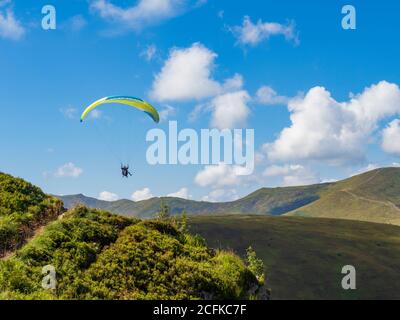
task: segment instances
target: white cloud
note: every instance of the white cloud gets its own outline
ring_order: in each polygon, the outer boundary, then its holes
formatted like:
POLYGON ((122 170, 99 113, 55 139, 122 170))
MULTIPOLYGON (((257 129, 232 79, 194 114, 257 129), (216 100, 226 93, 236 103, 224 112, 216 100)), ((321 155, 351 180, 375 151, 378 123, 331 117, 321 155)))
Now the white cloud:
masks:
POLYGON ((299 165, 285 165, 281 166, 277 165, 272 165, 268 167, 267 167, 263 173, 264 176, 270 177, 275 176, 286 175, 291 172, 297 171, 303 169, 303 166, 299 165))
POLYGON ((386 152, 395 155, 400 156, 400 119, 396 119, 389 123, 389 124, 382 132, 382 149, 386 152))
POLYGON ((246 103, 250 100, 250 97, 245 90, 241 90, 241 91, 225 93, 216 97, 211 101, 212 110, 211 126, 221 129, 230 128, 237 128, 244 127, 248 116, 250 114, 250 110, 246 103))
POLYGON ((252 21, 248 15, 243 18, 243 22, 242 26, 235 26, 230 29, 236 38, 238 43, 242 45, 256 46, 263 41, 267 40, 271 37, 280 35, 284 36, 286 40, 291 41, 298 45, 299 41, 294 23, 293 22, 286 24, 286 25, 274 22, 264 22, 259 19, 255 25, 252 21))
POLYGON ((202 171, 198 172, 195 178, 195 183, 203 187, 210 186, 216 188, 220 187, 227 186, 237 185, 243 182, 246 177, 242 174, 246 172, 246 168, 241 166, 233 165, 229 165, 222 163, 216 165, 207 165, 202 171))
POLYGON ((199 43, 194 43, 191 47, 182 49, 176 49, 171 50, 169 57, 164 64, 163 68, 155 78, 151 94, 154 99, 161 101, 172 101, 199 100, 207 98, 212 99, 204 103, 199 103, 189 116, 189 121, 194 121, 201 112, 208 111, 212 112, 211 126, 218 128, 228 128, 241 127, 245 125, 247 118, 250 113, 247 103, 250 99, 249 93, 242 89, 244 81, 240 74, 236 74, 222 82, 218 82, 212 78, 212 70, 214 66, 214 61, 217 55, 213 52, 199 43))
POLYGON ((66 108, 60 109, 60 112, 67 118, 73 120, 71 119, 76 119, 78 111, 77 109, 72 107, 70 107, 66 108))
POLYGON ((168 194, 167 196, 170 197, 176 197, 178 198, 189 199, 193 197, 189 194, 189 190, 185 187, 182 188, 176 192, 168 194))
POLYGON ((147 61, 151 61, 153 59, 157 52, 157 48, 156 45, 152 44, 150 45, 148 45, 140 54, 140 56, 144 58, 147 61))
POLYGON ((256 95, 257 101, 263 104, 268 105, 277 105, 286 104, 291 100, 287 97, 278 95, 276 91, 272 88, 268 86, 261 86, 257 91, 256 95))
POLYGON ((119 199, 119 196, 117 194, 106 191, 104 191, 100 193, 98 198, 99 200, 108 201, 115 201, 119 199))
POLYGON ((131 197, 133 201, 140 201, 149 199, 153 197, 153 196, 150 189, 146 187, 141 190, 138 190, 133 193, 131 197))
MULTIPOLYGON (((7 9, 4 13, 0 12, 0 38, 15 40, 15 41, 20 39, 25 35, 26 31, 19 20, 16 19, 12 10, 11 9, 7 9)), ((2 6, 6 5, 9 2, 4 2, 3 1, 2 6)))
POLYGON ((192 1, 182 0, 139 0, 136 5, 125 8, 120 7, 107 0, 96 0, 91 2, 91 9, 100 15, 104 20, 115 22, 128 29, 139 30, 147 26, 157 24, 163 21, 177 16, 183 13, 190 8, 192 1))
POLYGON ((357 162, 363 160, 365 156, 365 150, 368 140, 377 128, 380 120, 400 112, 400 90, 398 85, 382 81, 377 84, 367 88, 360 94, 352 96, 349 101, 341 103, 332 98, 330 93, 324 87, 314 87, 303 97, 296 97, 289 102, 288 107, 290 114, 291 126, 283 129, 274 143, 264 145, 264 149, 271 160, 282 160, 286 161, 311 159, 318 160, 324 160, 331 164, 340 164, 348 162, 357 162))
POLYGON ((58 168, 54 173, 54 177, 59 178, 69 178, 67 177, 73 178, 77 178, 83 174, 83 169, 80 168, 75 165, 74 163, 70 162, 68 163, 67 163, 58 168))
POLYGON ((301 165, 284 165, 280 166, 276 165, 272 165, 267 167, 263 173, 263 176, 268 177, 282 177, 282 186, 298 186, 319 183, 320 179, 310 170, 301 165))
POLYGON ((232 77, 227 79, 226 79, 223 84, 223 91, 226 92, 234 91, 239 90, 243 87, 244 81, 243 76, 237 73, 232 77))
POLYGON ((202 197, 202 201, 213 202, 233 201, 239 199, 239 195, 235 189, 214 189, 216 190, 212 190, 207 196, 202 197))
POLYGON ((162 121, 166 121, 172 116, 176 113, 176 109, 174 107, 167 105, 159 112, 161 122, 162 121))
POLYGON ((220 84, 211 78, 211 74, 216 54, 199 43, 195 43, 191 47, 183 49, 176 49, 171 50, 170 54, 161 71, 155 78, 151 94, 157 100, 162 101, 200 99, 216 95, 220 92, 221 88, 220 84))

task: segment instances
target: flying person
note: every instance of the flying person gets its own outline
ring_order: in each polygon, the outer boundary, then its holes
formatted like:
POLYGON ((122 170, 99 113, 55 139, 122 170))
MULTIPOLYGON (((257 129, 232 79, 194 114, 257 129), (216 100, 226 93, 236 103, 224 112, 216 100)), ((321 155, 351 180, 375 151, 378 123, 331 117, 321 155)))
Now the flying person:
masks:
MULTIPOLYGON (((83 122, 90 112, 96 108, 102 105, 109 105, 113 104, 118 105, 123 105, 142 111, 148 115, 155 123, 159 123, 160 117, 158 111, 149 103, 139 98, 134 97, 130 96, 109 96, 100 99, 94 102, 87 107, 83 112, 79 121, 83 122)), ((127 178, 133 175, 129 171, 129 165, 125 165, 121 164, 121 169, 123 177, 127 178)))
POLYGON ((129 170, 129 165, 123 166, 125 165, 121 165, 122 177, 129 178, 127 177, 132 176, 131 172, 129 170))

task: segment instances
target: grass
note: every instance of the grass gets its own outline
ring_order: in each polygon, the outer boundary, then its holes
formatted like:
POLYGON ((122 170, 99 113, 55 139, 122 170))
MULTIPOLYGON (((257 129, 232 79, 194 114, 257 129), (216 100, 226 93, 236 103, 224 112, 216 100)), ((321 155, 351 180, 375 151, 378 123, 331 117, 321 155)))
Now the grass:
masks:
POLYGON ((246 216, 210 216, 194 217, 190 219, 190 230, 203 236, 211 247, 231 249, 244 257, 246 247, 251 245, 266 265, 267 286, 272 290, 272 299, 400 299, 400 227, 389 225, 334 219, 290 217, 246 216), (357 291, 346 291, 341 288, 341 270, 344 265, 354 265, 357 271, 357 291))
POLYGON ((299 208, 287 214, 292 216, 321 217, 327 217, 383 223, 400 225, 400 168, 381 168, 332 184, 330 187, 322 191, 319 200, 299 208))

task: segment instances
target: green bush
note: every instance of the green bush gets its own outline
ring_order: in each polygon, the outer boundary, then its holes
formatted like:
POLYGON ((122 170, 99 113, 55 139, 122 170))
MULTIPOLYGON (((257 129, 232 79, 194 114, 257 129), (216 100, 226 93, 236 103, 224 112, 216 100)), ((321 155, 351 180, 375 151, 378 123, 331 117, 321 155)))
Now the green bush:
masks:
POLYGON ((63 219, 54 222, 47 226, 43 233, 21 249, 14 257, 0 263, 0 298, 7 299, 200 299, 204 298, 227 299, 240 299, 248 297, 248 289, 256 284, 257 280, 239 257, 230 252, 215 251, 208 248, 200 237, 180 232, 174 222, 160 221, 140 221, 112 215, 104 211, 92 210, 82 207, 77 207, 66 214, 63 219), (57 289, 53 294, 41 288, 41 268, 49 264, 55 267, 57 275, 57 289))

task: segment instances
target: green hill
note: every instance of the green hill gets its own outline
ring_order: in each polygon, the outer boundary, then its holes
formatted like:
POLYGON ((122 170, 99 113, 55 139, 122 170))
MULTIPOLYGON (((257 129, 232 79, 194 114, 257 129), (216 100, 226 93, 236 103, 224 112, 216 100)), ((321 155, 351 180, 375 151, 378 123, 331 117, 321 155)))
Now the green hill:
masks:
POLYGON ((266 267, 267 286, 271 289, 271 299, 400 299, 400 227, 382 224, 342 220, 294 217, 242 216, 204 216, 192 217, 189 222, 191 232, 198 233, 205 238, 210 246, 216 248, 233 249, 236 253, 243 255, 250 244, 263 260, 266 267), (357 272, 357 290, 351 291, 346 291, 341 288, 341 270, 344 265, 353 265, 357 272))
POLYGON ((63 212, 62 202, 56 198, 46 195, 37 187, 25 181, 0 172, 0 257, 6 255, 8 251, 13 250, 21 246, 29 237, 33 235, 36 229, 54 219, 63 212))
POLYGON ((288 214, 289 215, 312 217, 325 217, 347 219, 400 225, 400 168, 381 168, 340 181, 321 191, 319 199, 305 206, 296 209, 288 214))
POLYGON ((179 214, 183 211, 195 215, 247 214, 268 215, 289 215, 314 217, 338 218, 400 225, 400 168, 381 168, 337 182, 306 186, 273 188, 262 188, 239 200, 228 202, 216 203, 188 200, 177 198, 157 198, 136 202, 128 200, 120 200, 112 202, 102 201, 82 195, 64 196, 59 198, 64 201, 66 207, 72 207, 76 204, 83 204, 90 207, 103 209, 114 213, 145 218, 152 217, 159 207, 162 199, 171 209, 172 214, 179 214))
POLYGON ((204 298, 227 299, 247 299, 261 286, 255 276, 239 257, 230 252, 210 250, 201 238, 179 231, 175 223, 162 221, 141 221, 83 207, 77 207, 67 212, 64 216, 45 227, 43 232, 30 241, 13 255, 0 261, 0 299, 129 299, 200 299, 204 298), (42 268, 49 265, 55 267, 57 284, 55 291, 42 288, 42 268))

